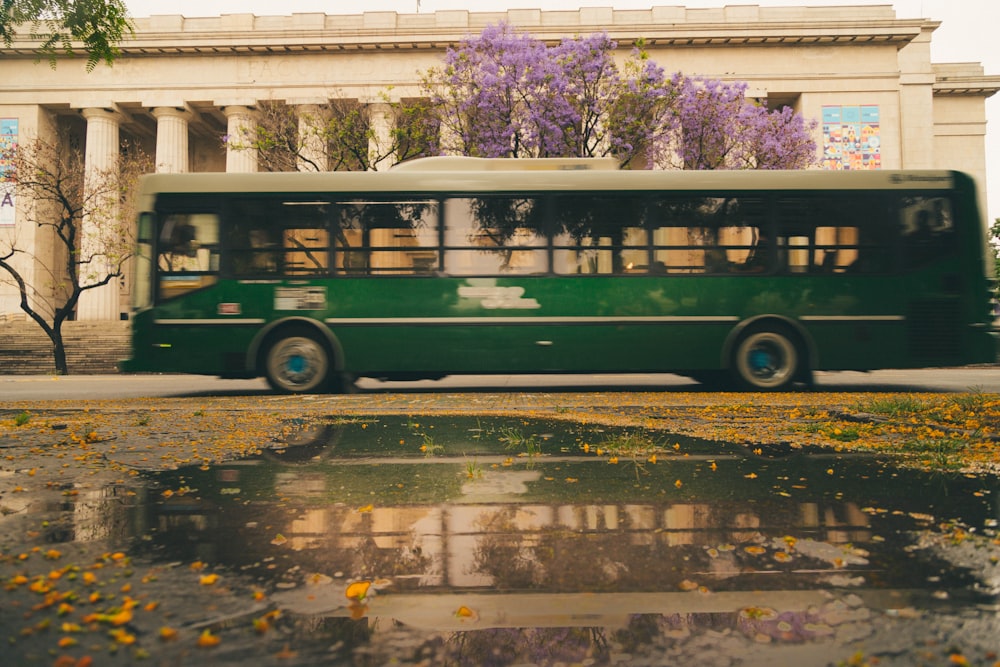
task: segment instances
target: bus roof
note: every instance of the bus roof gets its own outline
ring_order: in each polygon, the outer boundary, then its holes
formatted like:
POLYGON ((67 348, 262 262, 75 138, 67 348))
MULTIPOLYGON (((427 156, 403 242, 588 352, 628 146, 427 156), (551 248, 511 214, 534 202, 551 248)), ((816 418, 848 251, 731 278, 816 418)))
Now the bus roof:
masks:
POLYGON ((558 171, 619 170, 619 161, 613 158, 535 158, 531 159, 485 158, 462 156, 434 156, 409 160, 395 165, 390 169, 394 171, 494 171, 558 171))
MULTIPOLYGON (((615 170, 607 168, 607 161, 593 169, 571 166, 562 169, 555 160, 544 167, 533 159, 506 159, 501 162, 490 158, 430 158, 382 172, 293 172, 153 174, 143 177, 140 187, 140 197, 153 197, 160 193, 410 193, 442 194, 483 193, 530 193, 568 191, 598 192, 625 191, 688 191, 874 190, 887 189, 910 190, 948 190, 956 186, 961 173, 948 170, 874 171, 774 170, 615 170)), ((140 205, 148 211, 153 202, 141 201, 140 205)), ((580 159, 569 164, 581 164, 580 159)))

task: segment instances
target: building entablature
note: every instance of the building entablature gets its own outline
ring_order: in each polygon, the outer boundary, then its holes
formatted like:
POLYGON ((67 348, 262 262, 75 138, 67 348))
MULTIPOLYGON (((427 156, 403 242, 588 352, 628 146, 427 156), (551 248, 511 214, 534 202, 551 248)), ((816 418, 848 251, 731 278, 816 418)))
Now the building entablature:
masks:
MULTIPOLYGON (((188 18, 176 14, 134 19, 135 32, 120 45, 124 57, 332 52, 359 50, 445 50, 489 25, 505 22, 542 40, 559 41, 569 34, 604 33, 626 45, 641 37, 646 45, 660 47, 707 47, 815 45, 894 45, 900 49, 919 36, 923 28, 935 29, 940 24, 922 19, 897 19, 890 7, 761 7, 750 5, 697 10, 681 7, 656 7, 646 10, 615 10, 608 8, 585 8, 574 11, 513 10, 502 12, 437 11, 431 14, 401 14, 394 12, 369 12, 357 15, 295 14, 284 16, 257 16, 253 14, 229 14, 216 17, 188 18)), ((0 54, 38 58, 37 41, 19 37, 0 54)))
POLYGON ((933 64, 934 80, 933 90, 935 95, 953 95, 976 96, 986 98, 990 97, 1000 91, 1000 76, 985 75, 982 65, 978 63, 945 63, 947 64, 933 64))

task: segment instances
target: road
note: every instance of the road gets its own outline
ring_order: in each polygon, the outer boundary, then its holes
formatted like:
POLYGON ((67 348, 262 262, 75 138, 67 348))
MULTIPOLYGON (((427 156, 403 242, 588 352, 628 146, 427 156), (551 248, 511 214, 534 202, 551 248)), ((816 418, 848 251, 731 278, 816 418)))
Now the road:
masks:
POLYGON ((903 406, 911 399, 858 392, 997 390, 998 369, 823 374, 818 390, 774 396, 694 393, 698 386, 675 376, 473 377, 418 383, 362 382, 357 395, 272 397, 262 381, 229 381, 180 375, 33 377, 0 378, 0 630, 7 639, 3 665, 194 664, 215 667, 375 664, 555 664, 828 665, 878 659, 882 667, 922 664, 995 664, 1000 634, 996 589, 998 477, 969 468, 956 475, 959 455, 995 470, 993 435, 1000 423, 993 396, 925 394, 914 401, 921 409, 878 421, 865 411, 875 403, 903 406), (883 455, 906 447, 920 454, 920 466, 897 467, 883 455), (980 436, 967 441, 930 434, 946 430, 980 436))
MULTIPOLYGON (((159 374, 145 375, 6 376, 0 379, 0 405, 15 401, 105 399, 120 399, 150 397, 233 396, 261 395, 271 393, 264 379, 228 380, 205 376, 159 374)), ((540 391, 594 391, 598 390, 687 392, 701 390, 701 386, 685 377, 667 374, 608 374, 604 375, 530 375, 454 376, 435 381, 387 382, 365 379, 358 380, 358 390, 363 393, 406 392, 427 393, 465 391, 474 392, 540 391)), ((868 373, 854 372, 817 372, 814 391, 837 392, 945 392, 978 391, 1000 393, 1000 367, 981 367, 914 370, 887 370, 868 373)))

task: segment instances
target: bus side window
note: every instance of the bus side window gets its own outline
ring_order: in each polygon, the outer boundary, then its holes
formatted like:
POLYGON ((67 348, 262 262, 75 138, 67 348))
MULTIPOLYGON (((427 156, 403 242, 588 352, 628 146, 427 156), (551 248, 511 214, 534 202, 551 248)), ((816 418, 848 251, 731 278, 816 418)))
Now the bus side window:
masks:
POLYGON ((214 213, 171 213, 162 217, 157 246, 157 265, 159 273, 158 295, 160 299, 171 298, 216 283, 219 266, 219 217, 214 213))
POLYGON ((278 217, 275 213, 275 201, 256 198, 237 199, 232 202, 227 233, 228 265, 232 274, 237 277, 268 276, 278 274, 280 267, 281 232, 277 225, 278 217))
POLYGON ((703 273, 707 262, 716 262, 724 260, 717 254, 706 259, 701 241, 706 231, 695 224, 697 218, 695 211, 701 198, 678 198, 659 198, 651 202, 648 215, 651 230, 654 264, 665 273, 674 274, 703 273))
POLYGON ((745 252, 744 259, 734 266, 738 272, 758 273, 768 272, 774 266, 775 248, 769 237, 763 231, 756 228, 745 230, 750 236, 750 246, 745 252))
POLYGON ((736 272, 753 272, 771 270, 771 252, 766 250, 763 230, 765 218, 763 199, 738 196, 694 196, 656 199, 651 205, 650 214, 654 260, 663 264, 667 272, 673 274, 726 274, 736 272))
POLYGON ((282 202, 279 220, 281 225, 279 244, 281 252, 274 260, 276 264, 280 264, 285 275, 325 275, 329 268, 329 235, 327 228, 331 205, 326 201, 299 201, 290 200, 282 202))
POLYGON ((171 214, 164 217, 159 236, 158 249, 158 261, 161 271, 174 272, 206 272, 218 270, 218 248, 219 220, 215 213, 195 214, 171 214))
POLYGON ((445 271, 451 275, 527 275, 543 273, 548 271, 547 237, 544 229, 542 200, 529 197, 492 196, 487 197, 452 198, 445 201, 444 210, 445 232, 445 271))
POLYGON ((905 261, 907 267, 916 267, 925 264, 933 259, 947 254, 954 250, 954 225, 950 202, 946 197, 903 197, 900 209, 900 221, 902 230, 905 261))
POLYGON ((796 196, 778 199, 777 205, 779 240, 779 267, 781 271, 798 274, 804 273, 838 275, 861 273, 883 273, 891 269, 892 262, 891 245, 888 240, 891 229, 891 220, 888 216, 888 200, 885 194, 877 192, 865 193, 853 192, 849 197, 839 193, 821 192, 806 192, 796 196))
POLYGON ((852 267, 860 268, 857 264, 859 257, 859 228, 852 226, 824 227, 816 227, 814 250, 812 258, 812 272, 826 274, 845 273, 852 267))
POLYGON ((334 269, 337 274, 410 275, 433 274, 438 270, 438 202, 427 199, 409 199, 396 201, 356 201, 350 200, 337 202, 339 219, 334 235, 334 247, 336 254, 334 269))
POLYGON ((626 195, 582 194, 573 197, 561 196, 553 197, 554 237, 553 271, 558 274, 611 274, 628 275, 666 272, 665 263, 652 261, 649 243, 650 233, 644 222, 647 204, 642 198, 626 195))

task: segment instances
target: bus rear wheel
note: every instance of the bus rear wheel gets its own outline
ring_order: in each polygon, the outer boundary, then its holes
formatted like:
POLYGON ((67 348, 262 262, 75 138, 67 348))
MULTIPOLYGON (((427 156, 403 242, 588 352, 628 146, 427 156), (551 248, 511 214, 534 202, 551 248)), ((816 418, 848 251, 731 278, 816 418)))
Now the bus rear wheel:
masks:
POLYGON ((292 334, 276 340, 266 352, 264 369, 268 383, 274 390, 284 393, 309 393, 324 389, 329 375, 330 365, 330 355, 323 343, 313 336, 301 334, 292 334))
POLYGON ((737 343, 733 359, 733 370, 740 385, 747 389, 759 391, 774 391, 784 389, 793 383, 800 374, 800 356, 798 348, 790 335, 778 329, 758 329, 745 334, 737 343))

